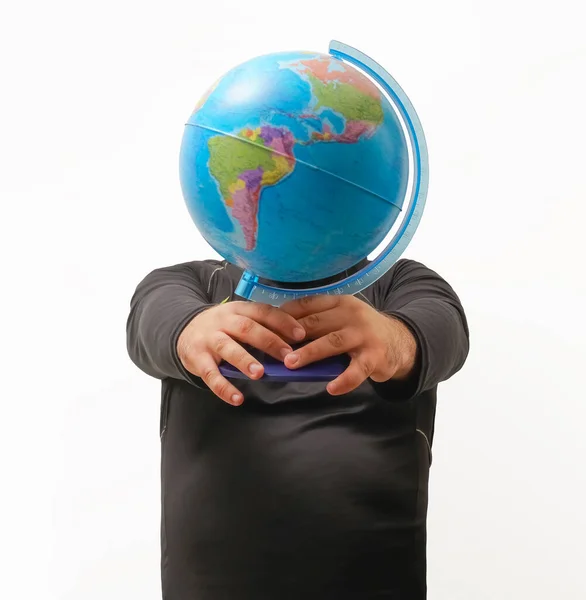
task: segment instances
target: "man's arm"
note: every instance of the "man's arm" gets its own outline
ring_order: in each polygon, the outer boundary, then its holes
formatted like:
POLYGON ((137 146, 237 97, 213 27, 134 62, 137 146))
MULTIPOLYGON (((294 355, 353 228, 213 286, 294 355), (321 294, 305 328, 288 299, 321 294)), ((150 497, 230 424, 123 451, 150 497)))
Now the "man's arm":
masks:
POLYGON ((139 283, 132 298, 126 329, 127 333, 127 348, 130 358, 142 371, 158 379, 171 378, 186 380, 193 383, 194 377, 185 368, 177 356, 177 340, 184 327, 198 314, 212 306, 201 284, 201 276, 196 267, 203 263, 185 263, 154 270, 139 283))
POLYGON ((417 357, 415 366, 407 381, 400 382, 392 379, 382 384, 392 391, 393 386, 403 396, 412 397, 448 379, 461 369, 469 353, 469 331, 466 316, 460 300, 451 286, 435 272, 417 261, 403 259, 398 262, 388 277, 382 278, 375 287, 375 303, 385 315, 398 319, 410 329, 417 343, 417 357))

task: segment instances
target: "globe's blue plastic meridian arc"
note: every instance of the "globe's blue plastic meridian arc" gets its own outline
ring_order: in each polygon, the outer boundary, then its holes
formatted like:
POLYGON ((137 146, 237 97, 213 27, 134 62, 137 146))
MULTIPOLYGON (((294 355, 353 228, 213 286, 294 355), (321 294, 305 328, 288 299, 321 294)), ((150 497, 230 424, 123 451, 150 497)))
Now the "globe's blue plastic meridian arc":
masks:
POLYGON ((373 78, 389 96, 403 119, 412 148, 414 173, 411 196, 401 225, 385 249, 366 267, 351 276, 336 283, 312 288, 296 289, 277 288, 260 282, 259 277, 250 271, 244 272, 236 289, 235 294, 248 300, 267 303, 276 306, 297 298, 318 294, 355 295, 372 284, 386 273, 398 259, 411 241, 420 222, 425 204, 429 182, 429 171, 427 147, 424 132, 417 114, 406 94, 392 76, 376 62, 358 50, 335 40, 329 46, 330 54, 354 65, 373 78))

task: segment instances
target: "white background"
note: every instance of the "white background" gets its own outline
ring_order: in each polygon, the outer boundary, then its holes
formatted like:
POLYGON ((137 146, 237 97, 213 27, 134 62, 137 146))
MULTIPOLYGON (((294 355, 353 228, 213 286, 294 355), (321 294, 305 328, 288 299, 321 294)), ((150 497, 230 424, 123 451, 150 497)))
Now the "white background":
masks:
POLYGON ((586 39, 582 1, 309 2, 104 0, 96 3, 57 0, 7 3, 0 15, 0 236, 2 268, 2 437, 2 489, 0 494, 2 597, 16 599, 102 600, 159 599, 159 386, 131 364, 125 350, 125 324, 130 296, 139 280, 155 267, 214 255, 197 234, 184 206, 178 182, 178 150, 185 120, 207 86, 234 64, 262 53, 300 49, 326 51, 332 37, 357 47, 385 66, 406 90, 423 121, 431 157, 431 188, 422 224, 407 254, 439 271, 461 294, 471 325, 471 353, 465 369, 440 389, 429 514, 429 600, 585 599, 586 445, 584 227, 586 216, 586 39))

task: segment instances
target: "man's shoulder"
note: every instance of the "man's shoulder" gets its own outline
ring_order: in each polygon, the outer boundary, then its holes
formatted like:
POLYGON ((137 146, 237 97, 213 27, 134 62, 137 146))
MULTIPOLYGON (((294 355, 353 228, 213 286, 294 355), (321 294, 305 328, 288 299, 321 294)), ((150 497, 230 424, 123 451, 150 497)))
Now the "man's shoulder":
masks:
POLYGON ((209 290, 210 286, 210 281, 218 273, 225 270, 227 262, 216 259, 200 259, 202 260, 187 261, 156 268, 149 273, 144 280, 150 283, 160 281, 185 282, 189 284, 194 284, 202 289, 209 290))
POLYGON ((420 267, 424 265, 414 259, 406 258, 400 258, 382 275, 376 279, 376 281, 369 287, 374 289, 378 287, 387 287, 392 283, 396 276, 420 267))
POLYGON ((202 259, 198 260, 188 261, 167 266, 159 270, 165 270, 189 273, 191 273, 199 279, 205 281, 214 271, 224 269, 226 264, 226 261, 215 259, 202 259))

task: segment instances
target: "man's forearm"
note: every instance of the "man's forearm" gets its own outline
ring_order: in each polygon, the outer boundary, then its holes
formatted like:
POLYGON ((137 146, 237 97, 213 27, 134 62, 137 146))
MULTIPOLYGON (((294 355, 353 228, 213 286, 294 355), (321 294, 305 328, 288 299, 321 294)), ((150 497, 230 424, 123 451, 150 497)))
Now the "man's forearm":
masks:
POLYGON ((423 297, 412 301, 399 309, 386 314, 401 320, 412 332, 416 343, 418 360, 416 357, 413 367, 419 362, 419 372, 416 393, 420 393, 448 379, 462 367, 466 359, 469 348, 468 332, 460 311, 451 303, 443 299, 423 297))
POLYGON ((388 277, 382 278, 375 289, 375 295, 383 313, 400 321, 410 330, 417 344, 417 358, 409 379, 411 383, 416 377, 416 382, 408 386, 413 393, 420 393, 425 390, 430 389, 454 375, 464 364, 469 351, 469 333, 465 313, 460 300, 451 285, 436 272, 419 262, 402 258, 394 267, 388 277))

